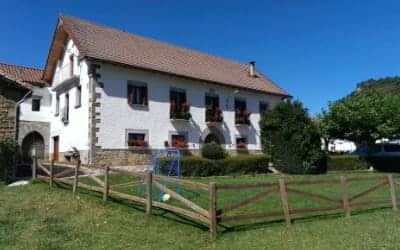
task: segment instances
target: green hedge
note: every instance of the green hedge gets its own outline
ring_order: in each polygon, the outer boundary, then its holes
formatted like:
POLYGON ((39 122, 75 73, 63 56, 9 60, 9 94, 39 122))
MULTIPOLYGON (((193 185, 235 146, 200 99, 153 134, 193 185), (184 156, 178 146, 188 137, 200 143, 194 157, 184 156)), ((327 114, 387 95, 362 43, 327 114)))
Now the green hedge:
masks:
MULTIPOLYGON (((237 156, 232 156, 225 159, 216 160, 212 160, 203 158, 196 156, 186 156, 182 157, 181 162, 181 175, 184 176, 200 177, 209 176, 237 175, 247 174, 268 173, 268 165, 270 158, 264 155, 239 155, 237 156)), ((165 158, 160 160, 160 166, 165 166, 168 160, 165 158)))
POLYGON ((202 146, 201 150, 201 154, 204 158, 216 160, 219 159, 225 159, 227 156, 227 154, 224 149, 221 145, 214 143, 216 142, 210 142, 212 143, 207 143, 202 146))
POLYGON ((357 170, 366 170, 368 169, 370 165, 365 159, 360 157, 361 156, 353 155, 329 155, 327 163, 328 171, 336 171, 357 170))

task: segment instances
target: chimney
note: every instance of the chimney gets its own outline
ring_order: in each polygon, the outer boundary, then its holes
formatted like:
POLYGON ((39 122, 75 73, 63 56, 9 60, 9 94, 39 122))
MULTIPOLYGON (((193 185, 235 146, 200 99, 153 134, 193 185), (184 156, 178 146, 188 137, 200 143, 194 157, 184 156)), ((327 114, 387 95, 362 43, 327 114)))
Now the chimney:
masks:
POLYGON ((250 61, 249 64, 249 74, 251 77, 255 77, 256 76, 255 73, 255 61, 250 61))

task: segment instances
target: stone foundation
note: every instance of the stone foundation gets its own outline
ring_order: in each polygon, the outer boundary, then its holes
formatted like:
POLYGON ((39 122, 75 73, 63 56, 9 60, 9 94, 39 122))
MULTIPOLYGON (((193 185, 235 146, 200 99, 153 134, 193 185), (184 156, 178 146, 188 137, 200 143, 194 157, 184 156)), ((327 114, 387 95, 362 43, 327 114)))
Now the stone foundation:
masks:
MULTIPOLYGON (((96 156, 93 162, 95 164, 108 164, 112 166, 128 166, 143 165, 147 165, 151 163, 151 157, 153 150, 151 149, 102 149, 96 148, 96 156)), ((261 150, 228 150, 228 155, 253 154, 258 154, 262 153, 261 150)), ((189 155, 200 156, 200 150, 183 150, 181 155, 189 155)))
POLYGON ((151 156, 152 150, 150 149, 96 149, 96 156, 93 162, 95 164, 109 164, 113 166, 119 166, 140 165, 146 165, 150 164, 151 160, 151 156))
MULTIPOLYGON (((71 163, 75 161, 71 158, 67 157, 68 154, 69 156, 69 152, 59 152, 58 157, 59 157, 59 161, 57 162, 66 163, 71 163)), ((88 160, 87 157, 88 151, 86 150, 79 150, 81 162, 83 164, 88 164, 88 160)), ((54 154, 50 153, 49 154, 48 160, 51 161, 49 160, 53 159, 53 155, 54 154)))

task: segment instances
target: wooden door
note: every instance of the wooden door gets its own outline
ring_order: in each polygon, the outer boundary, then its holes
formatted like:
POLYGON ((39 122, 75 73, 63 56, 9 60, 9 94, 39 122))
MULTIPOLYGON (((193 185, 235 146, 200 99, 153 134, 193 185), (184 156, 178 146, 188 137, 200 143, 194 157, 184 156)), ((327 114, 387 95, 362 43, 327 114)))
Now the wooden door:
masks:
POLYGON ((54 138, 53 136, 53 159, 54 161, 58 161, 59 159, 59 136, 55 136, 54 138))

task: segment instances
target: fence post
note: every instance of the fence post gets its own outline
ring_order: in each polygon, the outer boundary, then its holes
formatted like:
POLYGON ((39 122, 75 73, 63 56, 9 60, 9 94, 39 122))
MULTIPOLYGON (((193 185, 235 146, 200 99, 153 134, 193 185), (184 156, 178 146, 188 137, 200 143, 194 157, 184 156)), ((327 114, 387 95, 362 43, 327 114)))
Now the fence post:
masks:
POLYGON ((341 176, 340 179, 341 186, 342 192, 342 200, 345 217, 348 218, 351 216, 350 206, 348 198, 348 190, 346 182, 346 178, 343 176, 341 176))
POLYGON ((395 190, 395 186, 394 184, 392 175, 389 175, 387 176, 390 190, 392 206, 393 206, 393 210, 396 211, 398 210, 397 203, 396 193, 395 190))
POLYGON ((49 184, 51 188, 53 186, 54 172, 54 160, 52 160, 50 166, 50 170, 49 168, 50 172, 49 170, 50 174, 49 179, 49 184))
POLYGON ((37 164, 38 164, 37 157, 35 156, 33 157, 32 172, 32 180, 36 180, 37 164))
POLYGON ((104 176, 104 186, 103 197, 103 201, 106 202, 108 198, 109 190, 109 175, 110 167, 108 166, 106 166, 104 176))
POLYGON ((77 163, 75 170, 74 180, 73 187, 73 195, 75 195, 77 190, 79 178, 79 170, 81 162, 82 161, 78 160, 77 163))
POLYGON ((217 197, 216 199, 217 191, 216 193, 217 189, 216 184, 212 182, 212 183, 209 184, 209 214, 210 220, 209 224, 210 236, 214 239, 216 238, 217 234, 217 220, 216 216, 217 202, 217 197))
POLYGON ((281 197, 282 206, 285 218, 286 223, 289 227, 291 224, 291 220, 289 207, 287 193, 286 189, 286 185, 284 181, 284 179, 279 179, 279 186, 281 197))
POLYGON ((152 171, 149 171, 146 176, 146 213, 149 215, 151 215, 152 211, 152 183, 153 175, 152 171))

